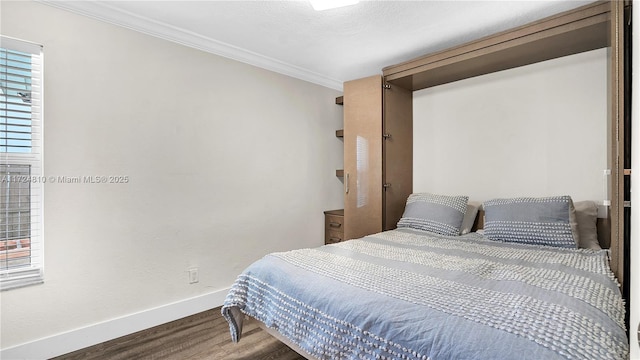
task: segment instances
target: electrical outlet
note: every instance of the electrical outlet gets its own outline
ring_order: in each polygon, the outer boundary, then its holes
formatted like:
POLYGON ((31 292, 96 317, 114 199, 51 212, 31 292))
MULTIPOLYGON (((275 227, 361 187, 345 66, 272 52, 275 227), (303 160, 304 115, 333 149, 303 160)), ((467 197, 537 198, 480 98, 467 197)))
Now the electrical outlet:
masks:
POLYGON ((198 283, 199 281, 198 268, 192 268, 188 270, 189 276, 189 284, 191 284, 198 283))

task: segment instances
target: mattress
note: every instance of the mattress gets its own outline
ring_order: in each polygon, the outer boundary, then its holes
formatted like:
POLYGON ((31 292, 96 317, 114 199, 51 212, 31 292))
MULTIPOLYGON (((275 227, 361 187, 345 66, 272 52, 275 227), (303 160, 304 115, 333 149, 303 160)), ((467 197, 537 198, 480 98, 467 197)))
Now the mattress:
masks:
POLYGON ((232 339, 240 342, 244 315, 254 317, 317 359, 626 359, 628 352, 624 307, 618 284, 609 267, 607 250, 574 249, 493 241, 476 232, 461 236, 446 236, 407 228, 383 232, 355 240, 319 247, 270 254, 251 265, 240 275, 227 296, 222 311, 229 324, 232 339))

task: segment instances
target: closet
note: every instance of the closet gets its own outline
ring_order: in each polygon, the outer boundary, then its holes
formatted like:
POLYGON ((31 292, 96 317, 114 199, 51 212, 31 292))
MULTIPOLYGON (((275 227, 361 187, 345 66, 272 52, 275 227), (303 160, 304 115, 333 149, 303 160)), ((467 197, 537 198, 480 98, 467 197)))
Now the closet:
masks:
POLYGON ((384 83, 381 75, 368 77, 345 82, 342 100, 344 115, 344 128, 335 134, 344 138, 344 169, 335 174, 342 177, 344 184, 344 210, 325 211, 325 243, 330 243, 357 238, 385 230, 393 229, 402 215, 407 197, 412 191, 413 138, 412 127, 412 93, 400 87, 384 83))

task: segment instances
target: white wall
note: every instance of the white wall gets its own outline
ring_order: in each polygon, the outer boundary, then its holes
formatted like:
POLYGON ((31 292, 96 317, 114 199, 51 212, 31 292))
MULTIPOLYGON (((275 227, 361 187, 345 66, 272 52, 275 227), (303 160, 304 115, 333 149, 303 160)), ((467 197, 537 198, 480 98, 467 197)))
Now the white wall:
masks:
MULTIPOLYGON (((635 131, 632 142, 632 167, 633 171, 631 177, 632 186, 631 201, 633 205, 631 216, 631 245, 630 264, 631 268, 630 281, 631 286, 630 293, 630 342, 631 354, 630 358, 636 360, 640 359, 640 338, 638 334, 640 323, 640 238, 640 211, 637 210, 640 203, 640 191, 636 191, 640 186, 640 137, 637 132, 640 127, 640 70, 637 65, 640 64, 640 54, 638 53, 640 49, 640 33, 637 22, 632 24, 633 28, 633 49, 632 53, 633 57, 632 82, 632 127, 635 131)), ((633 7, 633 12, 632 17, 636 19, 640 19, 640 9, 637 5, 633 7)))
MULTIPOLYGON (((219 299, 246 266, 269 252, 322 245, 323 241, 323 210, 342 207, 342 184, 335 176, 335 169, 342 167, 342 142, 335 137, 335 130, 342 127, 342 109, 335 104, 336 91, 124 29, 38 3, 2 1, 1 34, 44 44, 44 167, 46 176, 122 175, 130 178, 128 184, 45 184, 45 284, 1 292, 1 347, 5 349, 51 336, 49 343, 60 343, 54 335, 118 319, 121 326, 128 315, 213 294, 219 299), (188 285, 187 268, 199 267, 200 283, 188 285)), ((56 355, 54 350, 40 349, 48 356, 56 355)))
POLYGON ((414 191, 469 195, 472 200, 484 201, 494 197, 570 195, 576 200, 604 200, 603 171, 607 166, 607 50, 602 49, 477 77, 414 92, 414 191))

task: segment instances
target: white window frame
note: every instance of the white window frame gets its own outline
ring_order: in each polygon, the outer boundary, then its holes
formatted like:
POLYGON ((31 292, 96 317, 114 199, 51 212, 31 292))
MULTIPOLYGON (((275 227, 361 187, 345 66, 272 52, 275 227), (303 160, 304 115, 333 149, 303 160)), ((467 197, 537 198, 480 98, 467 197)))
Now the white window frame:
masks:
POLYGON ((31 251, 30 258, 30 265, 9 269, 0 269, 0 287, 1 291, 42 283, 44 279, 44 243, 43 239, 44 227, 43 209, 44 201, 44 184, 46 180, 43 169, 43 88, 42 84, 44 63, 42 45, 0 35, 0 48, 27 53, 31 53, 33 62, 32 73, 31 111, 32 115, 31 123, 32 147, 31 153, 16 153, 0 152, 0 164, 26 164, 31 165, 30 194, 30 224, 31 228, 30 247, 31 251))

